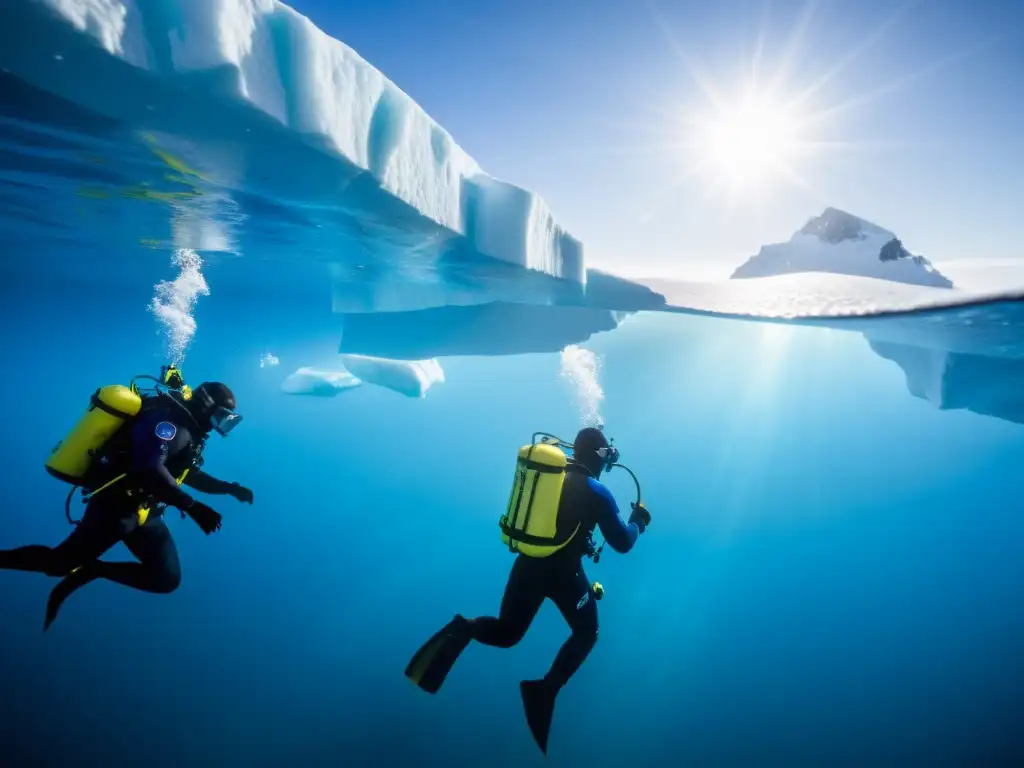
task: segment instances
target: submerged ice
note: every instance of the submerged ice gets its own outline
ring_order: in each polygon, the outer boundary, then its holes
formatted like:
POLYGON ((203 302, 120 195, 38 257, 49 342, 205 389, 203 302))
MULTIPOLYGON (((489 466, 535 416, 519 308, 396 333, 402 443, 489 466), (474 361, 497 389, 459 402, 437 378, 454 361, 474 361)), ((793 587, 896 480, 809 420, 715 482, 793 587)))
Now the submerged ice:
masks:
POLYGON ((904 372, 908 390, 914 396, 930 403, 941 410, 964 410, 1024 425, 1024 359, 995 357, 951 352, 877 340, 868 336, 870 347, 878 355, 897 364, 904 372))
POLYGON ((389 389, 409 397, 422 398, 436 384, 444 382, 444 373, 437 360, 402 361, 348 354, 341 356, 341 361, 345 368, 362 381, 389 389))
POLYGON ((614 330, 628 313, 597 308, 535 305, 506 302, 491 302, 467 306, 450 306, 395 312, 368 312, 344 314, 340 352, 409 360, 449 356, 486 355, 490 356, 533 353, 558 352, 567 346, 584 342, 595 334, 614 330))
POLYGON ((287 394, 321 397, 333 397, 349 389, 356 387, 361 384, 360 380, 347 371, 342 370, 336 371, 313 367, 301 367, 286 378, 281 386, 282 391, 287 394))
POLYGON ((331 369, 315 367, 302 367, 286 378, 282 385, 282 391, 288 394, 321 397, 333 397, 345 391, 365 384, 382 387, 412 398, 423 398, 434 385, 444 381, 444 372, 437 360, 401 361, 358 355, 341 355, 338 364, 331 369))

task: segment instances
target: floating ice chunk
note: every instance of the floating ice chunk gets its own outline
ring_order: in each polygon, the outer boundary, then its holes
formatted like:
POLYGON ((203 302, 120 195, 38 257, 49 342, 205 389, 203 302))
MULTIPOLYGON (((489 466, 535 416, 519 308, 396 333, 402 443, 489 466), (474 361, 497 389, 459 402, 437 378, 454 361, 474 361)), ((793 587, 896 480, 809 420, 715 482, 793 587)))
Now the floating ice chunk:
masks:
POLYGON ((282 391, 288 394, 324 397, 333 397, 342 392, 360 385, 360 380, 347 371, 333 371, 311 367, 302 367, 289 376, 281 385, 282 391))
POLYGON ((401 361, 357 355, 342 355, 341 359, 345 367, 354 375, 365 382, 388 388, 410 397, 422 398, 435 384, 444 382, 444 372, 436 359, 413 361, 401 361))

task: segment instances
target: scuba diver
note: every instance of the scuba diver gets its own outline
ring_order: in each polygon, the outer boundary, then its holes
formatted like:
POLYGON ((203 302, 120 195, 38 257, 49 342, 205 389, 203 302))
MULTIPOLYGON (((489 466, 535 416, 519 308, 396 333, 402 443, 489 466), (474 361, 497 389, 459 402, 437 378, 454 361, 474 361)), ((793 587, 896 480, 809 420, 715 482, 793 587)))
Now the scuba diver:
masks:
POLYGON ((254 492, 240 484, 221 481, 200 470, 204 445, 212 431, 226 437, 240 421, 233 392, 221 382, 206 382, 191 391, 174 367, 165 367, 154 389, 143 393, 132 380, 130 387, 111 385, 97 390, 85 415, 51 455, 46 467, 51 475, 72 485, 65 508, 71 524, 70 503, 76 489, 81 488, 86 508, 74 531, 58 546, 30 545, 0 552, 0 568, 41 573, 62 579, 50 593, 43 630, 49 629, 64 601, 75 591, 99 578, 144 591, 162 594, 172 593, 180 584, 181 574, 177 550, 163 516, 165 506, 174 506, 197 523, 208 536, 221 528, 221 515, 205 503, 193 498, 179 486, 183 483, 204 494, 232 496, 240 502, 253 504, 254 492), (118 542, 123 542, 138 562, 110 562, 98 559, 118 542))
POLYGON ((544 678, 519 683, 527 721, 538 747, 545 753, 557 694, 578 670, 596 643, 598 632, 597 600, 605 594, 602 586, 588 580, 581 562, 586 555, 599 562, 601 549, 593 541, 594 528, 599 528, 606 542, 619 553, 629 552, 652 519, 638 495, 627 524, 623 522, 611 492, 598 480, 602 472, 618 465, 618 453, 598 427, 581 429, 571 446, 555 439, 521 447, 511 498, 500 524, 503 542, 519 554, 511 569, 498 616, 468 619, 458 614, 414 655, 404 674, 427 693, 437 693, 461 653, 472 640, 491 647, 511 648, 523 638, 545 599, 553 600, 572 630, 544 678), (562 449, 572 449, 572 459, 568 459, 562 449))

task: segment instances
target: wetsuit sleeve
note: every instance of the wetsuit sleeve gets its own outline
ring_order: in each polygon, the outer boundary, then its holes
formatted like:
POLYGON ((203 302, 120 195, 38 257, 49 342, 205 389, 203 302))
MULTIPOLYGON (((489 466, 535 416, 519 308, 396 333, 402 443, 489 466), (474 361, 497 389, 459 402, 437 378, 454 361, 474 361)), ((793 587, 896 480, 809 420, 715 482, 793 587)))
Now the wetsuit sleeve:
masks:
POLYGON ((225 495, 230 493, 236 487, 234 483, 230 483, 216 478, 208 474, 197 468, 192 468, 183 483, 203 493, 214 495, 225 495))
POLYGON ((625 524, 621 517, 616 502, 610 491, 601 483, 593 478, 588 478, 588 484, 594 496, 595 510, 598 525, 607 543, 616 551, 620 553, 626 553, 631 550, 640 534, 639 526, 635 523, 625 524))
POLYGON ((183 510, 192 504, 193 498, 180 488, 166 465, 167 458, 187 448, 191 436, 186 429, 172 426, 168 429, 169 422, 150 419, 140 419, 133 428, 132 439, 131 474, 141 485, 143 491, 151 495, 158 501, 183 510))

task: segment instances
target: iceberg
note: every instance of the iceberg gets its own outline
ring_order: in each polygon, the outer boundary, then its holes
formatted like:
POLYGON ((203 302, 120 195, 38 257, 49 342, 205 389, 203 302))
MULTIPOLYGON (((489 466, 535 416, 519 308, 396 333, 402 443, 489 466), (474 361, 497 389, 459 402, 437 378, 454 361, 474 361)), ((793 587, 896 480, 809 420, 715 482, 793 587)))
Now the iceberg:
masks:
POLYGON ((278 0, 26 0, 0 4, 0 67, 11 76, 88 112, 145 133, 159 156, 182 176, 227 194, 257 194, 269 199, 336 209, 344 214, 351 245, 380 258, 397 255, 430 261, 452 256, 497 261, 582 285, 586 278, 582 244, 561 227, 542 197, 489 175, 409 96, 345 44, 328 36, 302 15, 278 0), (46 41, 46 45, 23 45, 24 40, 46 41))
POLYGON ((343 333, 338 352, 407 360, 454 356, 493 356, 560 351, 567 346, 585 341, 596 333, 614 330, 629 313, 583 307, 548 306, 494 302, 469 306, 451 306, 401 312, 349 314, 343 316, 343 333))
POLYGON ((349 389, 356 387, 361 384, 360 380, 347 371, 334 371, 312 367, 301 367, 286 378, 281 386, 283 392, 293 395, 303 395, 319 397, 333 397, 349 389))
POLYGON ((423 398, 435 384, 445 382, 444 373, 439 363, 435 360, 404 361, 349 354, 343 354, 341 358, 343 365, 356 377, 367 383, 387 388, 412 398, 423 398))
POLYGON ((904 372, 908 389, 913 396, 925 400, 941 410, 961 409, 1019 424, 1024 424, 1024 359, 1011 359, 959 353, 880 341, 867 336, 872 350, 881 357, 896 363, 904 372))
POLYGON ((414 275, 398 280, 394 274, 381 274, 365 267, 352 267, 341 264, 331 264, 329 270, 332 294, 332 310, 338 314, 403 312, 441 307, 507 303, 542 305, 579 306, 624 311, 656 310, 665 308, 665 298, 647 286, 594 269, 586 269, 585 286, 552 280, 530 271, 486 270, 476 264, 471 282, 467 280, 466 264, 449 263, 439 266, 438 280, 432 276, 414 275))

